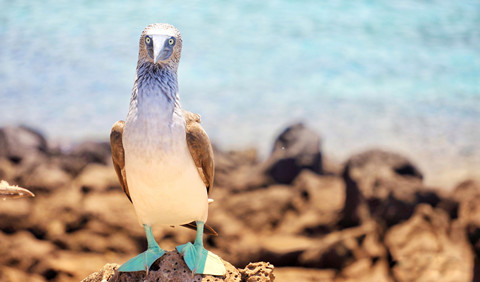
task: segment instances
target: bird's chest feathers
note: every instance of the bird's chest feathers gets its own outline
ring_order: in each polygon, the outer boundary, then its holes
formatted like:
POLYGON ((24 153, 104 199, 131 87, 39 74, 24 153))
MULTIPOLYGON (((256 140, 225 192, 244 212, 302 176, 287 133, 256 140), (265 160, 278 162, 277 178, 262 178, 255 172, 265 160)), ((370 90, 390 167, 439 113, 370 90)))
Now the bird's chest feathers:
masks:
POLYGON ((187 150, 185 128, 185 121, 180 109, 177 109, 173 103, 164 95, 142 95, 139 88, 139 94, 136 101, 132 103, 126 122, 123 139, 127 159, 133 160, 140 159, 146 165, 161 162, 172 161, 177 158, 184 158, 187 150))

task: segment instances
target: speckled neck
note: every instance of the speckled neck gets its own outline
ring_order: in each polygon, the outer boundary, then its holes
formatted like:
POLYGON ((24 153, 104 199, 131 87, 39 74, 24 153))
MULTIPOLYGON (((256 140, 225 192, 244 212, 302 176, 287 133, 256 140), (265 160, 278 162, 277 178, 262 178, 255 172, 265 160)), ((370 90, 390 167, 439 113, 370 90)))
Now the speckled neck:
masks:
POLYGON ((150 103, 153 101, 166 101, 165 110, 169 110, 167 114, 172 114, 175 108, 180 108, 180 105, 178 93, 177 70, 160 64, 154 64, 150 62, 139 62, 137 68, 137 75, 134 84, 130 104, 130 109, 139 107, 146 108, 150 107, 142 102, 150 103))

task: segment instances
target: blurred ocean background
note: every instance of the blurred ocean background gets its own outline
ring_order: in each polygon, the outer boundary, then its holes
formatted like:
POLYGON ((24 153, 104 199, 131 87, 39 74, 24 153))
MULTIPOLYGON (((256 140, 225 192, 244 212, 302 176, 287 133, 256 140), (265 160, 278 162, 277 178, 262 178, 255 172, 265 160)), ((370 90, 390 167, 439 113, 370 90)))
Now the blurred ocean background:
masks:
POLYGON ((204 126, 213 141, 223 149, 258 148, 262 156, 267 156, 274 138, 286 126, 295 121, 304 121, 324 137, 323 149, 327 157, 344 162, 351 154, 375 147, 396 151, 414 160, 426 175, 426 183, 447 188, 466 177, 480 177, 480 1, 461 0, 333 1, 124 1, 0 1, 0 125, 25 124, 41 130, 51 139, 66 143, 87 139, 106 140, 113 122, 126 117, 137 61, 139 36, 144 27, 153 22, 169 22, 181 31, 184 44, 179 72, 179 85, 182 104, 185 108, 201 114, 204 126))

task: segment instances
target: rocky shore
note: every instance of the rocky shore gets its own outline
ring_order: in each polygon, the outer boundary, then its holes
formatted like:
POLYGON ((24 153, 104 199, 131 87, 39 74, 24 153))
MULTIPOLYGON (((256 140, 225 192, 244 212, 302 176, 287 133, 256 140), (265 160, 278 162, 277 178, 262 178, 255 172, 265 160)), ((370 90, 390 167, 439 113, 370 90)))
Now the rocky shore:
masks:
MULTIPOLYGON (((321 140, 316 133, 301 124, 295 124, 285 130, 275 141, 271 157, 260 161, 254 149, 231 152, 215 151, 216 170, 215 183, 211 196, 216 201, 210 205, 209 222, 218 232, 219 236, 206 238, 207 247, 232 265, 232 271, 238 271, 237 277, 226 281, 257 281, 258 276, 249 280, 248 264, 259 261, 269 272, 261 277, 265 281, 407 281, 480 281, 480 183, 467 179, 451 191, 424 185, 422 173, 415 164, 399 154, 375 149, 352 156, 343 164, 329 162, 327 153, 321 151, 321 140)), ((136 221, 134 210, 121 189, 111 163, 109 144, 105 142, 83 142, 66 151, 54 147, 36 130, 20 127, 0 128, 0 179, 31 190, 36 198, 0 200, 0 281, 101 281, 108 272, 106 281, 130 281, 120 279, 115 267, 147 248, 143 230, 136 221)), ((154 228, 154 235, 164 249, 173 250, 175 246, 194 239, 195 232, 179 227, 154 228)), ((149 274, 162 275, 161 259, 158 268, 149 274)), ((176 252, 170 252, 171 259, 178 259, 176 252)))

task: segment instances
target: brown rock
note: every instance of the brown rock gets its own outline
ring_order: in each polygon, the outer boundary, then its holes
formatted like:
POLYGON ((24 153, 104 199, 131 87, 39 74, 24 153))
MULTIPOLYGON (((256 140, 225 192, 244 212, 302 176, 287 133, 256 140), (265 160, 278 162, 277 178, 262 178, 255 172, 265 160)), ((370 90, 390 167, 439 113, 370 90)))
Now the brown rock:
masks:
POLYGON ((278 281, 291 281, 314 282, 332 282, 335 280, 336 272, 335 270, 315 269, 311 268, 291 267, 275 267, 275 276, 278 281))
POLYGON ((435 209, 426 204, 420 204, 415 210, 414 215, 407 221, 392 227, 386 232, 385 242, 394 263, 393 270, 394 278, 399 281, 472 281, 473 275, 473 263, 474 257, 465 235, 465 231, 455 222, 451 222, 446 212, 440 209, 435 209))
POLYGON ((0 266, 0 281, 7 282, 29 281, 30 282, 42 282, 46 280, 41 276, 37 274, 31 274, 27 273, 22 270, 15 268, 8 267, 4 266, 0 266))
POLYGON ((344 269, 336 280, 336 281, 341 282, 339 281, 345 282, 349 281, 353 282, 362 281, 366 282, 375 281, 381 281, 383 282, 394 281, 390 276, 388 262, 385 260, 372 261, 372 260, 364 258, 356 261, 344 269))
POLYGON ((36 193, 42 193, 40 194, 50 193, 55 190, 60 188, 64 188, 70 185, 71 180, 71 176, 57 165, 49 161, 46 161, 32 168, 32 170, 27 174, 22 175, 19 179, 19 182, 26 187, 27 187, 36 193))
POLYGON ((289 188, 297 192, 291 196, 291 205, 295 207, 294 212, 286 213, 276 231, 284 234, 295 234, 309 236, 309 237, 323 235, 336 229, 340 213, 343 208, 345 200, 345 185, 341 178, 330 176, 319 175, 308 170, 303 170, 297 177, 293 183, 294 187, 289 188))
POLYGON ((74 180, 74 185, 80 188, 83 193, 89 193, 93 191, 98 192, 104 192, 109 190, 118 189, 120 192, 121 188, 117 176, 113 168, 113 166, 109 166, 95 163, 91 163, 86 166, 74 180))
POLYGON ((472 180, 468 180, 461 183, 454 189, 452 193, 452 197, 457 200, 460 204, 458 216, 461 221, 465 226, 469 226, 471 228, 475 228, 480 229, 480 183, 472 180))
POLYGON ((53 254, 55 250, 55 246, 50 242, 42 241, 35 238, 32 234, 22 231, 24 232, 18 232, 14 235, 5 235, 0 232, 0 265, 4 266, 13 267, 19 269, 31 269, 33 273, 36 273, 35 269, 41 261, 53 254))
POLYGON ((111 158, 110 143, 108 142, 104 142, 84 141, 74 147, 71 153, 75 157, 83 160, 87 163, 95 163, 106 164, 110 162, 111 158))
POLYGON ((250 282, 257 281, 273 281, 275 280, 275 276, 273 274, 274 266, 269 263, 261 262, 257 262, 255 263, 251 263, 247 265, 244 269, 238 271, 241 273, 242 277, 242 281, 250 282))
POLYGON ((254 189, 265 186, 268 182, 268 178, 260 171, 258 162, 257 151, 253 149, 249 149, 241 151, 235 151, 223 152, 214 147, 215 165, 215 186, 220 186, 231 191, 241 191, 254 189))
POLYGON ((232 195, 221 204, 227 207, 236 207, 228 210, 229 212, 239 219, 248 223, 249 227, 256 230, 272 230, 278 225, 288 211, 294 209, 291 202, 297 192, 286 186, 277 185, 266 188, 268 189, 251 191, 232 195))
POLYGON ((169 251, 152 265, 151 269, 148 273, 144 272, 132 272, 122 273, 118 272, 119 265, 113 264, 107 264, 101 270, 86 277, 82 282, 97 282, 106 281, 110 282, 121 281, 127 282, 128 281, 178 281, 180 282, 187 281, 274 281, 273 271, 274 269, 273 265, 264 262, 252 263, 242 270, 237 269, 227 262, 223 260, 227 272, 224 277, 217 277, 209 275, 205 275, 197 274, 193 276, 180 254, 176 251, 169 251))
POLYGON ((367 246, 364 239, 368 235, 377 232, 375 223, 371 223, 330 233, 322 238, 316 240, 316 244, 311 244, 309 248, 306 248, 299 258, 297 264, 304 267, 327 268, 341 270, 355 262, 357 259, 367 258, 371 260, 375 260, 386 253, 379 249, 378 244, 375 244, 375 248, 371 249, 371 246, 367 246), (365 248, 370 247, 369 250, 365 248))

